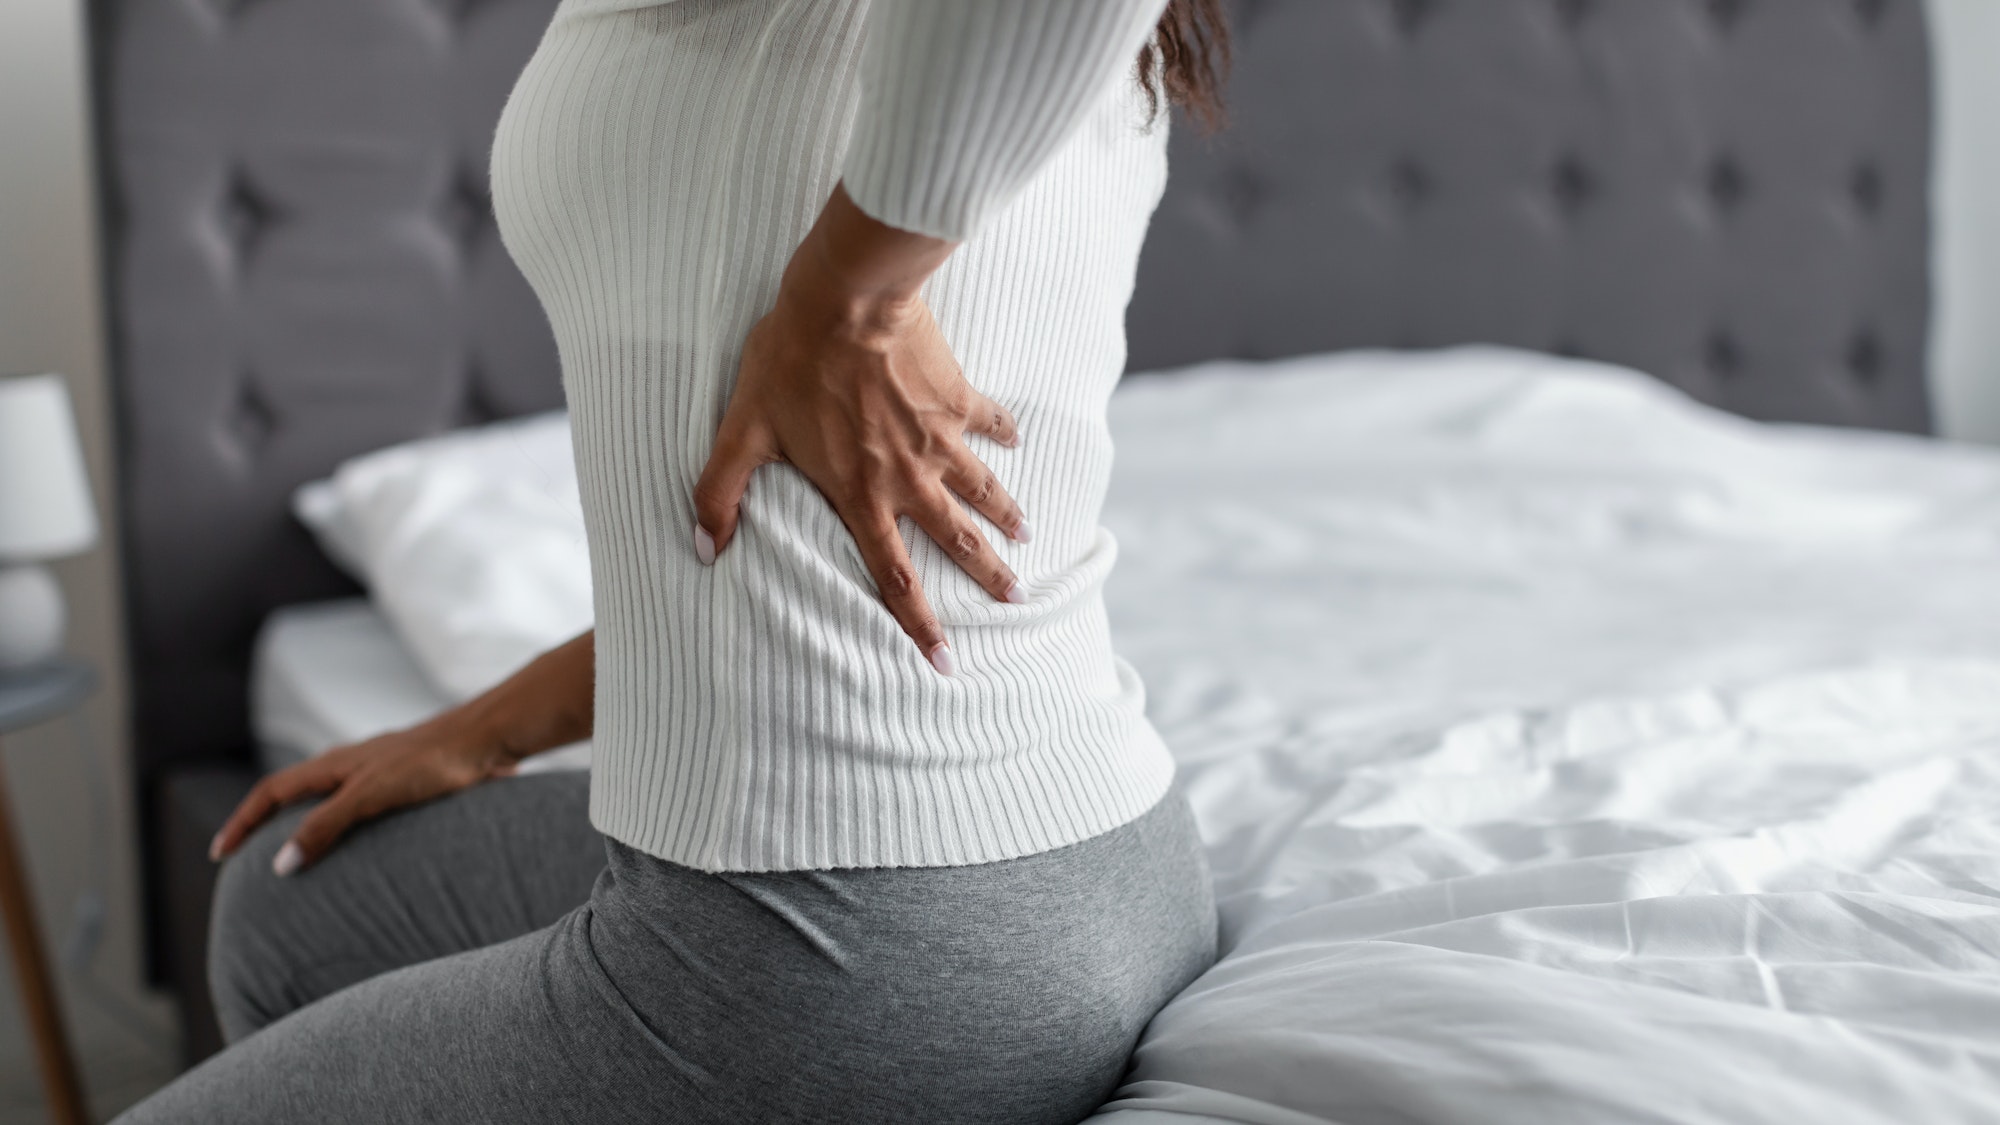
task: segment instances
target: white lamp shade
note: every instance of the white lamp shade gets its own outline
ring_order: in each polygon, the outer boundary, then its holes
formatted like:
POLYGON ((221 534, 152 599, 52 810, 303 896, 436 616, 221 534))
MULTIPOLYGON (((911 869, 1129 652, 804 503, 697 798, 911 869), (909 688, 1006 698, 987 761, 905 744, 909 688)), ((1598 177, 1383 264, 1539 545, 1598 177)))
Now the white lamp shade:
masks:
POLYGON ((0 377, 0 560, 30 560, 54 558, 83 551, 96 541, 97 523, 67 387, 59 374, 0 377))

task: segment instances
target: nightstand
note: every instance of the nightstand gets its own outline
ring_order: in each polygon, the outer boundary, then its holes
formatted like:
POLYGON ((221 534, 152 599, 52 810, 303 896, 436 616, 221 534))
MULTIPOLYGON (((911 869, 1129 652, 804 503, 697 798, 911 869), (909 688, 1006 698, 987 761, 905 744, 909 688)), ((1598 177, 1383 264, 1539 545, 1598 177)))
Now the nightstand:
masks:
MULTIPOLYGON (((64 1028, 59 1001, 42 944, 32 896, 25 874, 3 772, 0 768, 0 905, 23 1007, 33 1035, 39 1067, 53 1119, 61 1125, 85 1125, 88 1119, 77 1073, 64 1028)), ((97 674, 87 662, 64 658, 28 669, 0 673, 0 734, 18 731, 72 711, 97 687, 97 674)))

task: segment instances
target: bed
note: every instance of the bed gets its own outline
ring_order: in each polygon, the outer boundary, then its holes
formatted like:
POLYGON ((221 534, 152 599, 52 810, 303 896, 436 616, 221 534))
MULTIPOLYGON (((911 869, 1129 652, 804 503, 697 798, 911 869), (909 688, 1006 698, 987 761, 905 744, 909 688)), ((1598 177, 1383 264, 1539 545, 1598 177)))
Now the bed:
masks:
MULTIPOLYGON (((1104 1118, 1128 1121, 1979 1121, 2000 1118, 2000 903, 1995 903, 2000 702, 2000 460, 1924 438, 1930 80, 1922 8, 1909 0, 1274 0, 1237 6, 1236 129, 1213 143, 1182 133, 1129 318, 1134 372, 1113 402, 1120 461, 1106 518, 1122 547, 1109 593, 1120 650, 1138 666, 1203 823, 1223 912, 1223 960, 1154 1020, 1104 1118)), ((202 842, 252 771, 449 701, 449 677, 380 592, 371 599, 294 514, 297 489, 367 452, 560 407, 552 349, 483 212, 482 139, 549 3, 106 3, 99 24, 138 740, 158 972, 178 987, 201 1051, 202 842), (376 60, 363 91, 340 52, 376 60)))

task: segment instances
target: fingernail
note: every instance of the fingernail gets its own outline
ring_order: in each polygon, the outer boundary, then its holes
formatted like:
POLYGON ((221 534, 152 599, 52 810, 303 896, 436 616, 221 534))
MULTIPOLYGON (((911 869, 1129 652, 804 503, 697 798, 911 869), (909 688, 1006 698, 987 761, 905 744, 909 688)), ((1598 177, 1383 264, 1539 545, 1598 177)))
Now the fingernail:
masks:
POLYGON ((1021 444, 1021 434, 1017 431, 1010 435, 1009 440, 1005 441, 1005 446, 1009 448, 1018 448, 1021 444))
POLYGON ((1023 604, 1028 600, 1024 587, 1017 581, 1010 586, 1005 595, 1005 601, 1014 604, 1023 604))
POLYGON ((716 557, 715 541, 707 530, 697 525, 695 532, 695 548, 698 559, 704 565, 713 565, 716 557))
POLYGON ((930 651, 928 658, 931 664, 939 674, 947 676, 955 675, 955 662, 947 644, 941 642, 930 651))
POLYGON ((276 854, 272 866, 275 874, 282 877, 293 873, 300 867, 302 860, 302 852, 295 842, 287 841, 276 854))
POLYGON ((211 842, 208 849, 208 856, 212 862, 221 860, 222 854, 223 834, 219 831, 211 842))
POLYGON ((1010 535, 1016 542, 1026 543, 1032 540, 1032 530, 1028 522, 1024 518, 1014 528, 1010 535))

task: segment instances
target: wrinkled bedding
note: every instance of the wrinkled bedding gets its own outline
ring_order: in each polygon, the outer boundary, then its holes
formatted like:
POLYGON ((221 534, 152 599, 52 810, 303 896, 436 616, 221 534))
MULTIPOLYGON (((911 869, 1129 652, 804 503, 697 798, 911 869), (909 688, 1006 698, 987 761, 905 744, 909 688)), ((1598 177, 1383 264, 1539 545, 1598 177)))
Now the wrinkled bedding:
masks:
POLYGON ((1615 370, 1482 348, 1440 355, 1319 357, 1249 372, 1230 364, 1128 383, 1113 404, 1121 460, 1107 519, 1123 547, 1110 595, 1120 648, 1141 670, 1210 842, 1223 914, 1224 958, 1153 1021, 1106 1122, 2000 1122, 2000 458, 1988 451, 1878 435, 1756 425, 1701 409, 1661 385, 1615 370))

